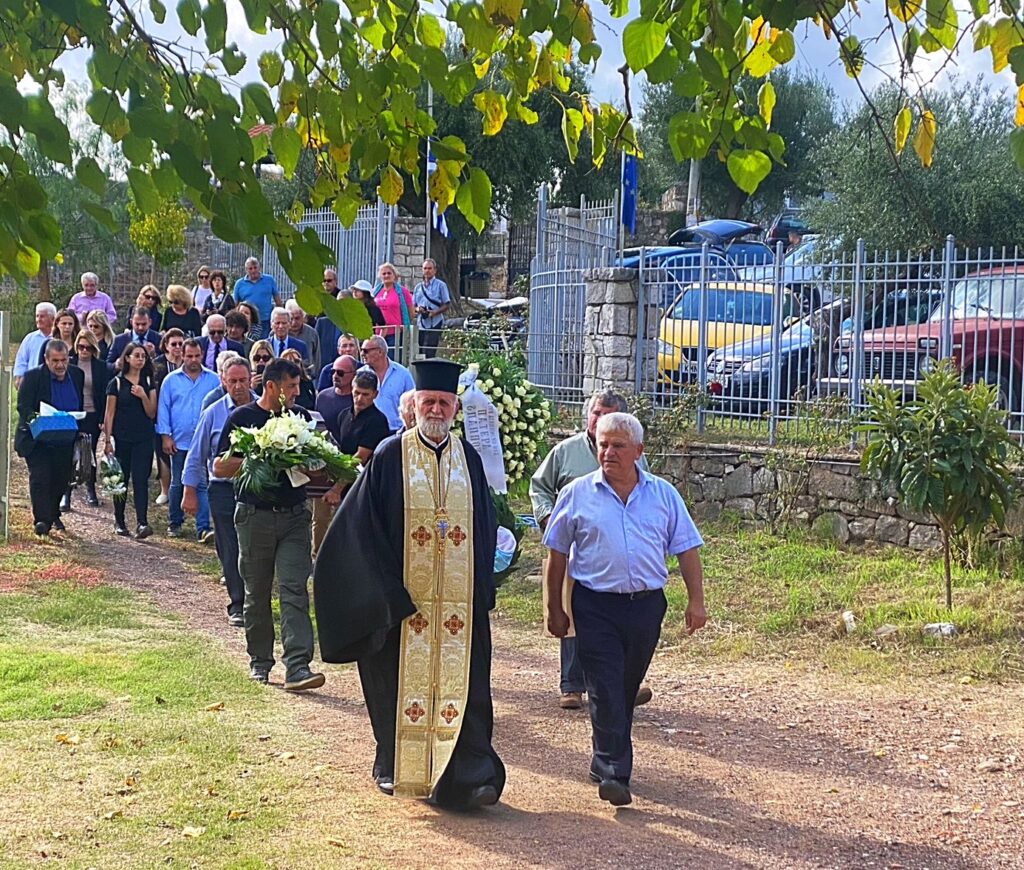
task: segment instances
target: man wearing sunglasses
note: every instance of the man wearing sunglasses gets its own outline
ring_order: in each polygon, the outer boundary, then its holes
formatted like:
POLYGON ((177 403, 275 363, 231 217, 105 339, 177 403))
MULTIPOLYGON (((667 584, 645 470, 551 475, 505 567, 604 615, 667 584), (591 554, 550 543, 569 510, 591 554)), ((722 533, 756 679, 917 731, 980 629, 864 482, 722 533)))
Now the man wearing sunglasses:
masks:
POLYGON ((218 314, 212 314, 207 320, 207 335, 200 338, 199 340, 203 355, 205 367, 213 371, 217 371, 217 359, 221 353, 226 352, 242 355, 244 350, 242 344, 227 337, 227 329, 225 316, 218 314))

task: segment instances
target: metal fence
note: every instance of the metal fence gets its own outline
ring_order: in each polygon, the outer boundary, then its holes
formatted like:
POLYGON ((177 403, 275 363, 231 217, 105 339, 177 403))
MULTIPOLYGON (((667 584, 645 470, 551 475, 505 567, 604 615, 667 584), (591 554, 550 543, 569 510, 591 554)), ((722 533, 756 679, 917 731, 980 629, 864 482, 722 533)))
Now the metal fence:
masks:
MULTIPOLYGON (((345 228, 331 208, 324 208, 306 213, 296 226, 300 232, 311 226, 316 232, 321 242, 335 252, 335 265, 338 275, 338 287, 346 287, 360 279, 374 282, 379 264, 392 259, 394 247, 394 229, 397 209, 378 199, 377 203, 362 207, 351 227, 345 228)), ((264 241, 262 270, 275 278, 283 300, 294 295, 295 285, 287 275, 269 241, 264 241)))
POLYGON ((649 397, 656 407, 689 407, 699 429, 746 430, 774 440, 783 428, 795 434, 821 420, 848 425, 865 407, 865 387, 872 383, 886 383, 905 397, 916 397, 921 377, 942 358, 952 357, 966 384, 983 381, 998 387, 1001 405, 1009 412, 1008 426, 1016 435, 1024 434, 1024 264, 1017 249, 966 250, 958 248, 951 236, 943 249, 921 253, 868 250, 860 241, 852 254, 836 255, 813 239, 787 256, 778 247, 774 264, 721 263, 721 255, 706 245, 684 260, 666 260, 642 250, 638 277, 640 334, 651 336, 638 344, 636 391, 649 397))
POLYGON ((541 186, 538 197, 536 253, 532 261, 527 349, 527 369, 529 379, 543 389, 550 399, 563 404, 576 404, 584 401, 583 366, 586 305, 586 289, 582 274, 588 269, 612 264, 618 248, 618 196, 611 200, 589 202, 582 196, 578 208, 549 209, 547 184, 541 186))

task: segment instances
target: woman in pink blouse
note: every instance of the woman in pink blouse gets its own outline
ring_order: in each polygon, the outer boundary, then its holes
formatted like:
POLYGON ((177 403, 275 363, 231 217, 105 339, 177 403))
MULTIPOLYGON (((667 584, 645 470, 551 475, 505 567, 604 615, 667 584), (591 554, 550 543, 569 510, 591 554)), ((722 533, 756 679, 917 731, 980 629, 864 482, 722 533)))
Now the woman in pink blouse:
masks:
POLYGON ((414 303, 409 290, 398 283, 398 276, 393 264, 386 262, 378 268, 378 288, 375 292, 374 300, 384 316, 386 326, 376 328, 375 332, 385 338, 390 350, 389 355, 393 357, 393 350, 396 344, 396 334, 402 333, 405 328, 411 326, 414 309, 414 303))

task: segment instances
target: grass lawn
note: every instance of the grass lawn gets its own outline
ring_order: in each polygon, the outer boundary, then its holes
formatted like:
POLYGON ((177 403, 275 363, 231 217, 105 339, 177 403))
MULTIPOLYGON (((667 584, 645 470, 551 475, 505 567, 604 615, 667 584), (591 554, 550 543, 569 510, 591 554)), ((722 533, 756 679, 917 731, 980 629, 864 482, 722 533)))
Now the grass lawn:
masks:
MULTIPOLYGON (((757 656, 784 661, 793 666, 821 666, 879 681, 910 672, 920 676, 940 673, 969 678, 1024 679, 1024 582, 1019 575, 1005 576, 989 569, 956 573, 953 612, 944 609, 941 558, 893 547, 845 547, 801 531, 772 535, 725 521, 701 527, 707 543, 703 552, 709 625, 690 642, 682 643, 686 594, 675 564, 667 593, 669 605, 662 636, 663 647, 678 647, 680 655, 728 660, 757 656), (952 640, 938 640, 922 635, 922 625, 933 622, 954 622, 961 634, 952 640), (857 619, 856 631, 849 636, 840 628, 841 612, 852 609, 857 619), (875 631, 888 624, 896 631, 881 637, 875 631)), ((543 550, 533 533, 512 578, 499 589, 498 609, 518 622, 536 625, 541 621, 541 595, 536 576, 543 550)))
MULTIPOLYGON (((318 754, 325 748, 300 726, 293 706, 281 692, 250 684, 246 673, 216 642, 186 629, 178 620, 156 612, 132 593, 105 586, 54 581, 0 594, 0 847, 0 867, 23 867, 51 858, 68 867, 173 867, 374 866, 374 857, 348 851, 348 835, 366 812, 358 795, 345 795, 318 754)), ((31 551, 4 555, 0 571, 32 558, 31 551)))

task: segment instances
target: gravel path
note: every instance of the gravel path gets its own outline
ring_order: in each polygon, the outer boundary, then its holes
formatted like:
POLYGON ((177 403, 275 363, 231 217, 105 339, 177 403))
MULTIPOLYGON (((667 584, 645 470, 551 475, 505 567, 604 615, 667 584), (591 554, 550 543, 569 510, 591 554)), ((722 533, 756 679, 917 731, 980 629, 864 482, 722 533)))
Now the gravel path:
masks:
MULTIPOLYGON (((296 699, 307 727, 324 738, 324 761, 367 810, 344 819, 354 853, 400 867, 454 866, 469 867, 752 867, 1024 868, 1024 689, 1020 686, 962 684, 867 686, 828 673, 774 662, 715 663, 702 669, 663 652, 655 660, 649 678, 656 699, 638 712, 635 730, 634 805, 617 811, 600 801, 586 778, 590 735, 586 713, 559 710, 556 705, 557 646, 498 617, 494 625, 495 743, 508 768, 508 786, 499 807, 473 815, 444 814, 422 803, 379 798, 369 778, 372 739, 353 667, 329 667, 325 690, 296 699)), ((161 608, 181 614, 191 626, 216 636, 244 668, 244 639, 224 621, 225 595, 215 580, 194 571, 199 548, 155 537, 141 544, 114 538, 108 509, 77 508, 68 521, 70 532, 84 540, 110 581, 150 595, 161 608)))

